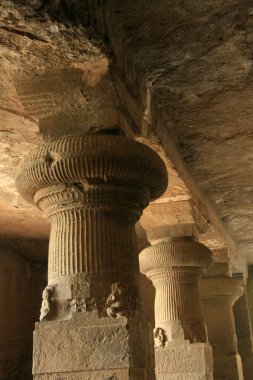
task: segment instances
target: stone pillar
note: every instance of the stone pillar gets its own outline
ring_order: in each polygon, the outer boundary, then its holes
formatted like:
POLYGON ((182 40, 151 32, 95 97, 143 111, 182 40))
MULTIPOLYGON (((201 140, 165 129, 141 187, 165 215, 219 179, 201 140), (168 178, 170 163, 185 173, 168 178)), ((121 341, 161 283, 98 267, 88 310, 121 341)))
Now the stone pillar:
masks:
POLYGON ((250 320, 252 330, 253 332, 253 265, 249 265, 248 268, 248 276, 246 285, 246 289, 247 295, 249 312, 250 320))
POLYGON ((167 226, 161 229, 149 231, 148 235, 152 245, 141 252, 139 256, 141 272, 146 274, 153 283, 156 290, 155 305, 155 327, 154 331, 156 378, 163 380, 185 379, 183 380, 212 379, 212 353, 211 348, 207 342, 206 330, 203 315, 199 291, 199 281, 203 270, 210 266, 213 258, 208 248, 196 241, 197 233, 194 226, 190 225, 179 225, 167 226))
POLYGON ((97 135, 65 137, 43 145, 30 154, 21 165, 17 177, 17 187, 22 196, 39 207, 51 221, 51 228, 48 265, 48 285, 43 294, 41 313, 41 323, 37 324, 34 335, 34 354, 33 371, 36 379, 58 379, 61 374, 64 379, 128 379, 153 378, 147 367, 151 365, 147 319, 140 311, 137 285, 138 277, 138 263, 136 251, 135 223, 150 200, 160 196, 167 186, 167 171, 161 160, 150 148, 121 136, 97 135))
MULTIPOLYGON (((216 277, 213 267, 209 276, 202 278, 201 283, 201 294, 204 310, 204 315, 207 327, 209 339, 213 351, 214 369, 214 380, 243 380, 243 375, 240 355, 238 354, 236 333, 233 312, 233 306, 235 302, 243 293, 243 288, 241 282, 234 278, 219 274, 216 277)), ((219 272, 219 263, 215 263, 215 264, 219 272)))
POLYGON ((253 352, 252 331, 250 321, 248 302, 247 295, 245 287, 244 286, 244 291, 242 296, 236 301, 234 306, 233 311, 235 322, 238 350, 241 358, 243 370, 243 376, 244 380, 252 380, 253 368, 253 352))

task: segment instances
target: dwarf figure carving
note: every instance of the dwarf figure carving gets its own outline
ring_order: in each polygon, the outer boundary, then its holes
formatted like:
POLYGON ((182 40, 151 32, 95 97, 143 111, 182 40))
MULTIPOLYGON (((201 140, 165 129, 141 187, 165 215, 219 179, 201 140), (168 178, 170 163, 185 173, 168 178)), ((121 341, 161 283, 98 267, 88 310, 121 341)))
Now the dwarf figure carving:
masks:
POLYGON ((108 298, 106 303, 107 309, 106 308, 107 314, 108 316, 116 318, 117 317, 121 316, 125 316, 128 308, 128 300, 126 287, 122 284, 122 283, 118 282, 117 283, 113 283, 111 287, 111 293, 108 298))
POLYGON ((44 290, 42 294, 42 303, 40 311, 40 321, 43 321, 49 313, 52 307, 52 303, 53 299, 52 297, 53 293, 53 287, 51 287, 47 286, 44 290))
POLYGON ((154 339, 155 347, 162 347, 164 348, 165 346, 166 338, 164 330, 161 328, 158 328, 154 329, 154 339))

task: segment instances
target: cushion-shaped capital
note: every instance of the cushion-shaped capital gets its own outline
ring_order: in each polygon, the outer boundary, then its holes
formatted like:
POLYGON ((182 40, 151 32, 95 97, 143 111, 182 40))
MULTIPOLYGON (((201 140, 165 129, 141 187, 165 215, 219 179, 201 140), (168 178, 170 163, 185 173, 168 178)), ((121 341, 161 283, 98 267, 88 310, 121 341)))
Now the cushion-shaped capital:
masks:
POLYGON ((168 270, 174 267, 192 267, 206 269, 211 265, 212 261, 212 254, 210 250, 205 246, 198 242, 192 241, 188 241, 178 240, 180 241, 169 242, 165 242, 148 247, 143 250, 139 255, 140 267, 141 272, 149 276, 149 274, 155 271, 160 272, 168 270))
POLYGON ((167 171, 165 165, 159 156, 151 149, 145 145, 121 136, 101 135, 83 135, 81 136, 67 136, 38 147, 25 158, 19 167, 16 179, 16 187, 23 198, 33 203, 36 192, 44 188, 56 185, 67 185, 82 181, 92 182, 98 185, 114 183, 119 184, 119 186, 142 186, 148 190, 150 194, 150 200, 155 199, 162 195, 167 186, 167 171))
POLYGON ((206 277, 202 278, 200 290, 202 299, 207 299, 215 297, 230 297, 236 299, 240 297, 243 293, 244 289, 243 290, 243 285, 241 281, 235 278, 226 276, 221 276, 219 277, 206 277))

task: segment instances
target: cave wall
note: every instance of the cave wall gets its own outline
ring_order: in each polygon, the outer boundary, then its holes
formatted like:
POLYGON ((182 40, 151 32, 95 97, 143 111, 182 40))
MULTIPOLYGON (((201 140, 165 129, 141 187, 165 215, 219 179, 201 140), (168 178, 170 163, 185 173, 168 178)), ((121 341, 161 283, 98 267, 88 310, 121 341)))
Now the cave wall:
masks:
POLYGON ((32 337, 35 321, 38 321, 41 301, 41 294, 46 282, 46 266, 43 264, 33 264, 14 252, 0 247, 0 379, 5 380, 28 380, 32 378, 32 337))

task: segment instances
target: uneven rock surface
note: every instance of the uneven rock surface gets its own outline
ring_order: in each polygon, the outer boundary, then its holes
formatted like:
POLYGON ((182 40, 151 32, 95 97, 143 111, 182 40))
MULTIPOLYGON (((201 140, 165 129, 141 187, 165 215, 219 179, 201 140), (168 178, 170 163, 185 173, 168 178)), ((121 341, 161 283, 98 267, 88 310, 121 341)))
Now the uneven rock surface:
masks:
MULTIPOLYGON (((214 250, 214 257, 220 261, 232 260, 232 271, 245 272, 247 261, 253 262, 252 248, 253 212, 252 200, 253 146, 253 72, 252 68, 253 28, 253 5, 251 0, 156 0, 106 0, 1 0, 0 5, 0 209, 0 241, 3 248, 0 253, 0 270, 4 296, 0 297, 5 306, 0 309, 3 314, 0 335, 2 344, 13 348, 13 353, 0 359, 8 380, 17 375, 7 371, 23 371, 26 380, 30 376, 32 331, 34 322, 38 315, 43 278, 38 281, 40 270, 45 274, 45 267, 36 266, 46 261, 50 226, 39 210, 21 199, 15 188, 14 180, 19 160, 44 140, 49 141, 64 135, 108 132, 119 135, 118 125, 131 137, 150 145, 165 159, 170 177, 170 185, 164 195, 146 211, 138 229, 141 236, 139 247, 144 248, 148 244, 144 228, 153 224, 191 223, 196 222, 201 232, 200 240, 214 250), (14 342, 20 328, 20 321, 25 326, 18 342, 14 342), (36 292, 30 295, 36 282, 36 292)), ((150 291, 146 283, 141 277, 142 295, 150 291)), ((143 306, 152 314, 154 305, 150 302, 143 306)), ((102 374, 110 378, 121 374, 109 372, 102 374)), ((96 373, 90 377, 96 379, 101 375, 96 373)), ((37 379, 48 378, 38 373, 37 379)))
MULTIPOLYGON (((36 209, 25 204, 17 196, 13 182, 16 166, 21 157, 44 138, 48 139, 60 134, 81 132, 84 126, 92 130, 102 127, 114 128, 117 123, 119 104, 108 71, 109 63, 112 68, 114 84, 119 77, 132 100, 119 106, 131 121, 132 126, 144 134, 157 134, 173 162, 178 163, 173 152, 168 147, 167 138, 172 139, 186 164, 192 179, 185 181, 191 192, 192 182, 199 187, 204 195, 200 205, 206 208, 205 201, 210 206, 206 216, 212 219, 224 228, 235 254, 251 259, 253 210, 251 205, 252 189, 251 181, 253 144, 252 139, 252 76, 253 10, 251 1, 228 0, 224 2, 214 1, 156 1, 132 0, 121 2, 114 0, 101 4, 96 1, 73 1, 61 0, 49 2, 36 0, 12 1, 3 0, 0 7, 1 19, 0 29, 1 51, 1 90, 0 103, 2 171, 1 196, 1 234, 8 240, 13 233, 20 240, 27 238, 47 239, 49 227, 36 209), (70 127, 70 118, 75 118, 76 127, 74 132, 70 127), (46 77, 47 92, 39 80, 46 77), (136 111, 140 112, 140 125, 136 124, 136 111), (29 82, 32 75, 34 82, 29 82)), ((177 169, 184 179, 185 173, 178 165, 177 169)))
POLYGON ((42 214, 19 197, 15 188, 15 173, 20 159, 45 139, 66 133, 80 132, 80 128, 95 130, 100 127, 111 128, 117 124, 116 101, 113 87, 108 75, 108 57, 102 52, 103 44, 92 36, 91 17, 87 12, 89 3, 71 2, 61 10, 55 1, 51 3, 42 1, 4 1, 0 5, 0 101, 1 165, 0 204, 1 210, 0 227, 3 244, 9 245, 14 243, 23 255, 33 260, 46 260, 46 246, 49 234, 49 226, 42 214), (37 254, 33 248, 26 249, 28 242, 37 247, 37 254), (71 121, 75 126, 75 131, 69 126, 71 121), (68 11, 69 19, 64 16, 64 11, 68 11))
POLYGON ((107 19, 108 32, 116 58, 115 66, 129 91, 140 107, 151 131, 155 131, 165 144, 164 135, 173 136, 192 176, 202 190, 225 227, 236 243, 236 249, 239 255, 250 254, 252 245, 252 187, 251 183, 253 142, 252 137, 253 105, 252 90, 252 66, 253 18, 252 1, 229 0, 224 2, 214 1, 170 1, 160 0, 155 2, 149 1, 129 1, 125 2, 109 1, 107 19))

